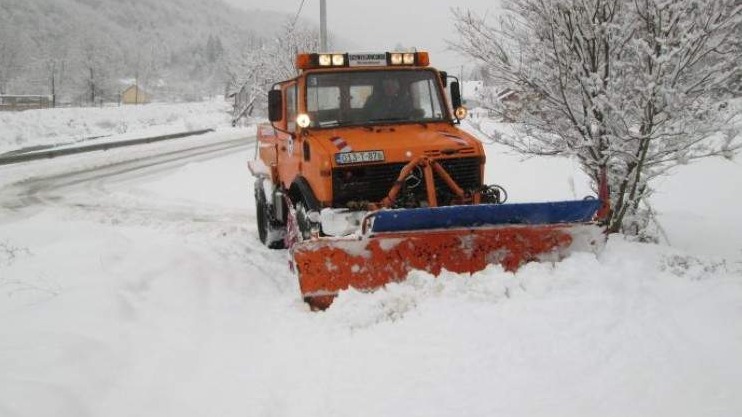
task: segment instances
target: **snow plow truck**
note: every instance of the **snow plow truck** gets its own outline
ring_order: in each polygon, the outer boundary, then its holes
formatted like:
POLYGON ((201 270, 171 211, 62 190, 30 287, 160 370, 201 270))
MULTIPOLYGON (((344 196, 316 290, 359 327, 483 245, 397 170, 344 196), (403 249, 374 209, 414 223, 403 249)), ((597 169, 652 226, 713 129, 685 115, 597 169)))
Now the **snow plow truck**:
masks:
POLYGON ((314 309, 327 309, 338 292, 346 289, 373 290, 391 282, 403 280, 413 268, 437 275, 444 269, 459 273, 475 273, 490 264, 499 264, 511 272, 528 261, 560 260, 573 250, 598 250, 606 239, 598 220, 606 202, 600 198, 542 203, 504 204, 507 197, 504 188, 484 184, 485 152, 480 141, 457 127, 467 113, 462 104, 458 79, 431 67, 427 52, 383 53, 301 53, 296 58, 298 77, 274 84, 268 95, 269 123, 258 126, 256 158, 247 164, 257 180, 254 185, 259 238, 268 248, 288 248, 290 268, 297 274, 303 299, 314 309))

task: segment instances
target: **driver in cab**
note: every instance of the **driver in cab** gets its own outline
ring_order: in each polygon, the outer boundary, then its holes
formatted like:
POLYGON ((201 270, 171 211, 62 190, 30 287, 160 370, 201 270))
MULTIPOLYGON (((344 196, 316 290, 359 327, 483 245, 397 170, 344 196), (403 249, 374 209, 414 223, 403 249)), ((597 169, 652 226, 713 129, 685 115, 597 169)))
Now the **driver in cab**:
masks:
POLYGON ((380 86, 375 87, 373 92, 365 102, 364 107, 369 121, 402 120, 408 119, 412 113, 412 102, 408 92, 403 90, 399 80, 395 78, 387 78, 382 81, 380 86))

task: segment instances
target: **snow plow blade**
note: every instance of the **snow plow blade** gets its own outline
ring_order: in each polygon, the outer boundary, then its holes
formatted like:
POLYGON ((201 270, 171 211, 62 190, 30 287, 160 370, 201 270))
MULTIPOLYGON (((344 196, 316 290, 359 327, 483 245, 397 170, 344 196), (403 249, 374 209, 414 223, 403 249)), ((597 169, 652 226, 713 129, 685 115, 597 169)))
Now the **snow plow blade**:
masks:
POLYGON ((505 270, 514 271, 524 263, 532 261, 558 261, 573 251, 597 251, 603 246, 605 239, 603 228, 593 221, 601 203, 598 199, 549 203, 509 204, 494 205, 488 204, 414 209, 382 210, 376 213, 367 232, 360 237, 334 238, 325 237, 304 241, 292 247, 293 260, 304 298, 313 308, 326 309, 337 293, 350 287, 360 290, 373 290, 391 282, 404 280, 411 270, 418 269, 437 275, 444 269, 457 273, 473 273, 484 269, 488 264, 501 264, 505 270))
POLYGON ((595 199, 585 200, 540 203, 500 204, 488 204, 412 209, 384 210, 380 211, 375 215, 372 232, 388 232, 408 230, 424 230, 444 228, 478 227, 490 225, 517 224, 525 224, 530 225, 587 222, 591 221, 602 203, 595 199))

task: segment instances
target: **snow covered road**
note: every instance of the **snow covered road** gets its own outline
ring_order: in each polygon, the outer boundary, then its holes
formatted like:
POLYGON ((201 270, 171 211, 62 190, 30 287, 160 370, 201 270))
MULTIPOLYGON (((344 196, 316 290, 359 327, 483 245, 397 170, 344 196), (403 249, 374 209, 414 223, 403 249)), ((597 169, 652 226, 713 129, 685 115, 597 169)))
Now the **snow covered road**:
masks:
POLYGON ((46 177, 33 178, 16 185, 19 190, 16 196, 5 195, 4 202, 8 208, 20 209, 42 204, 46 201, 63 201, 69 206, 69 200, 76 195, 69 193, 70 188, 82 186, 88 188, 85 196, 90 197, 91 191, 108 194, 106 184, 136 180, 157 175, 165 171, 171 171, 191 162, 197 162, 201 159, 211 159, 233 151, 237 148, 243 148, 254 142, 255 138, 239 138, 213 143, 208 143, 164 152, 91 168, 84 168, 46 177))
POLYGON ((527 265, 515 277, 495 266, 472 277, 411 275, 409 280, 372 294, 343 293, 328 312, 313 313, 299 300, 297 284, 287 268, 285 252, 263 249, 256 235, 251 176, 245 166, 255 146, 237 130, 169 143, 84 155, 0 169, 0 416, 494 416, 733 416, 742 414, 742 325, 742 266, 735 260, 708 258, 657 246, 612 239, 602 255, 577 254, 559 264, 527 265))

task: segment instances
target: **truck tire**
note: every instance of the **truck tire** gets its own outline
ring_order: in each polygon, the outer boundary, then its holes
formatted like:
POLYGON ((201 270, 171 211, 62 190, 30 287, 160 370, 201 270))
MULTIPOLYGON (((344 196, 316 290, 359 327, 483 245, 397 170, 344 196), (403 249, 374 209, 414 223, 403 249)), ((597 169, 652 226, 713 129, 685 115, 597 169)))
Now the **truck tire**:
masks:
POLYGON ((267 203, 261 182, 257 181, 255 190, 256 210, 257 224, 260 241, 267 247, 271 249, 283 249, 285 246, 284 241, 285 231, 285 227, 274 219, 269 205, 267 203))
POLYGON ((298 227, 301 234, 304 239, 310 239, 312 235, 312 230, 315 229, 318 231, 322 229, 319 223, 312 222, 309 218, 308 213, 311 210, 307 208, 308 204, 302 200, 296 204, 296 215, 298 227))
POLYGON ((313 193, 311 188, 304 178, 298 178, 292 186, 290 192, 291 199, 295 207, 297 225, 301 234, 304 239, 311 239, 313 230, 318 231, 321 237, 323 235, 321 231, 321 224, 313 221, 309 218, 309 212, 319 212, 320 208, 319 204, 313 193))

